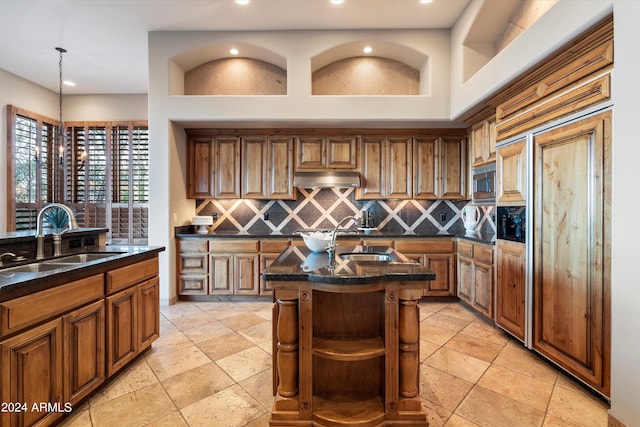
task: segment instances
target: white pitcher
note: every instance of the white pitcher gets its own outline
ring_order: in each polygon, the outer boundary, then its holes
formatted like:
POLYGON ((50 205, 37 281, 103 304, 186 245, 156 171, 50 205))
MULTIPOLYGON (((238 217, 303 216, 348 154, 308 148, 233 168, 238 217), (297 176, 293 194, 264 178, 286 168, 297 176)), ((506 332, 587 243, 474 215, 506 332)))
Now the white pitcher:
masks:
POLYGON ((463 222, 466 232, 471 233, 475 232, 478 226, 481 216, 480 209, 476 206, 470 206, 468 205, 463 208, 461 212, 461 218, 463 222))

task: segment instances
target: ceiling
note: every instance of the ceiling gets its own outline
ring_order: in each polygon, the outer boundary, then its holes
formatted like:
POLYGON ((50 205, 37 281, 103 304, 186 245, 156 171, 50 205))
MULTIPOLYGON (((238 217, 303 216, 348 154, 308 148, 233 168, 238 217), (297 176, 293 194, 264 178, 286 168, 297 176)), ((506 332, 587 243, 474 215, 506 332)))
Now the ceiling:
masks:
POLYGON ((251 0, 250 4, 242 6, 231 0, 0 0, 0 68, 54 91, 58 92, 58 53, 54 48, 59 46, 68 50, 63 56, 63 79, 75 81, 76 87, 63 87, 64 94, 118 94, 147 93, 148 82, 147 45, 147 33, 151 31, 219 31, 265 30, 405 29, 451 28, 471 0, 435 0, 427 5, 415 0, 345 0, 343 4, 335 5, 328 0, 251 0))

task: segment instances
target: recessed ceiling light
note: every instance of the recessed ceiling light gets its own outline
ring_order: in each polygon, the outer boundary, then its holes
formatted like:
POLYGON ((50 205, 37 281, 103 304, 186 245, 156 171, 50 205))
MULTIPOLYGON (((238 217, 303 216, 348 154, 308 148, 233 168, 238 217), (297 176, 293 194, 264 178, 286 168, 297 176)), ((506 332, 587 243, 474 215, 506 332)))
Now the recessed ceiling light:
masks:
POLYGON ((249 4, 250 0, 235 0, 236 3, 242 5, 244 5, 249 4))
POLYGON ((72 81, 66 80, 62 82, 64 83, 63 84, 67 86, 73 87, 77 85, 72 81))
POLYGON ((343 0, 330 0, 331 3, 336 4, 341 4, 345 1, 343 0))
POLYGON ((238 55, 239 53, 238 49, 234 48, 231 48, 229 52, 230 52, 230 54, 234 55, 238 55))
POLYGON ((421 2, 419 3, 426 4, 430 3, 434 0, 418 0, 421 2))
POLYGON ((368 54, 372 52, 372 47, 370 46, 366 46, 363 48, 363 52, 368 54))

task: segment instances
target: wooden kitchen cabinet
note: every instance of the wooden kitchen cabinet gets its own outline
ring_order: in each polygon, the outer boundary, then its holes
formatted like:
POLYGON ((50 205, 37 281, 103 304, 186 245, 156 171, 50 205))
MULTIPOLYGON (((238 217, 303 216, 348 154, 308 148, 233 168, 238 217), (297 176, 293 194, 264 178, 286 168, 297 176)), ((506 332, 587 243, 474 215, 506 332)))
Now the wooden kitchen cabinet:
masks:
POLYGON ((436 280, 428 281, 428 285, 424 292, 424 296, 456 296, 456 265, 455 242, 451 239, 406 238, 408 239, 396 239, 394 248, 404 255, 433 271, 436 275, 436 280))
POLYGON ((386 156, 385 151, 386 145, 384 137, 371 137, 367 136, 362 138, 360 150, 360 168, 362 180, 361 187, 356 189, 356 199, 386 199, 386 156))
POLYGON ((242 198, 291 200, 296 198, 296 191, 293 185, 293 161, 294 141, 292 137, 242 137, 242 159, 241 163, 242 173, 242 198))
POLYGON ((457 293, 459 298, 466 302, 479 312, 489 318, 493 318, 493 249, 492 245, 458 239, 458 249, 457 253, 458 257, 458 288, 457 293))
POLYGON ((296 163, 295 170, 300 171, 314 171, 326 169, 355 170, 357 167, 357 147, 358 139, 354 136, 301 136, 296 138, 296 163))
POLYGON ((63 316, 64 371, 63 378, 64 401, 69 402, 74 406, 83 398, 102 384, 105 380, 105 303, 103 299, 63 316))
POLYGON ((203 199, 208 198, 241 198, 240 177, 240 139, 236 137, 218 137, 190 136, 187 143, 187 194, 189 198, 203 199))
POLYGON ((262 272, 268 268, 271 264, 280 254, 283 250, 291 244, 290 238, 281 238, 279 239, 265 239, 260 241, 260 272, 259 270, 260 278, 260 295, 272 295, 273 291, 270 281, 263 280, 262 276, 262 272))
POLYGON ((425 136, 414 138, 413 195, 413 199, 464 199, 466 192, 466 166, 466 142, 464 138, 457 137, 425 136))
POLYGON ((400 136, 398 137, 386 137, 386 152, 385 156, 386 160, 386 185, 385 198, 392 199, 410 199, 413 195, 413 137, 400 136))
POLYGON ((176 240, 177 246, 177 269, 178 273, 177 282, 178 287, 177 291, 178 295, 207 295, 209 288, 209 263, 208 240, 200 238, 196 238, 190 239, 182 238, 176 240))
POLYGON ((497 175, 497 189, 496 193, 497 203, 504 206, 515 205, 524 205, 526 201, 527 171, 526 136, 512 143, 502 146, 497 149, 496 163, 497 175))
POLYGON ((611 112, 607 111, 566 123, 534 136, 534 163, 537 167, 533 180, 534 201, 533 283, 533 347, 603 394, 610 395, 610 256, 611 140, 611 112))
POLYGON ((525 300, 526 288, 525 265, 525 243, 497 240, 496 301, 496 323, 522 341, 525 339, 525 300))
POLYGON ((0 392, 0 402, 10 404, 27 405, 20 410, 0 412, 1 425, 19 427, 37 425, 50 425, 63 414, 58 412, 32 411, 32 405, 47 402, 63 405, 62 383, 63 371, 63 336, 62 318, 57 318, 0 342, 0 366, 3 380, 0 392))
POLYGON ((472 127, 471 135, 472 167, 478 167, 483 166, 487 164, 495 162, 496 158, 496 118, 493 116, 478 123, 472 127))
POLYGON ((136 356, 138 352, 137 335, 138 293, 135 287, 123 290, 107 297, 106 302, 107 311, 106 315, 107 353, 106 351, 107 375, 110 376, 122 368, 136 356))
POLYGON ((440 168, 441 174, 441 190, 439 199, 456 200, 462 200, 467 199, 466 192, 466 159, 467 145, 465 137, 442 137, 440 142, 441 146, 440 168))
POLYGON ((258 295, 260 290, 259 265, 259 240, 236 240, 212 239, 209 244, 210 256, 209 264, 210 268, 209 276, 210 284, 209 294, 240 295, 258 295))

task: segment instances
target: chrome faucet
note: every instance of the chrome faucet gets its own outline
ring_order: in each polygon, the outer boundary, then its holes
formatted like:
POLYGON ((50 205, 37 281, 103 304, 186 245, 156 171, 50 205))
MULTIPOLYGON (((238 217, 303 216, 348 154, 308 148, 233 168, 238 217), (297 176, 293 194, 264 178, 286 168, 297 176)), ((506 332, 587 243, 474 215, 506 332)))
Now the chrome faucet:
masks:
POLYGON ((349 220, 356 220, 356 224, 359 219, 359 216, 347 216, 337 223, 335 227, 332 232, 331 237, 330 243, 327 249, 328 254, 330 260, 333 260, 335 254, 336 242, 337 233, 340 226, 344 223, 349 220))
POLYGON ((44 238, 43 230, 44 214, 47 210, 54 208, 60 208, 67 214, 68 222, 68 228, 58 233, 54 233, 53 237, 54 249, 54 256, 58 256, 61 255, 61 235, 68 230, 75 230, 79 228, 73 212, 68 206, 58 203, 51 203, 40 210, 37 217, 37 226, 36 230, 37 248, 36 259, 40 260, 44 258, 44 250, 43 246, 44 238))
POLYGON ((4 263, 3 259, 6 257, 11 257, 11 259, 13 259, 17 256, 15 254, 10 252, 5 252, 7 253, 2 253, 0 256, 0 266, 3 266, 4 264, 4 263))

